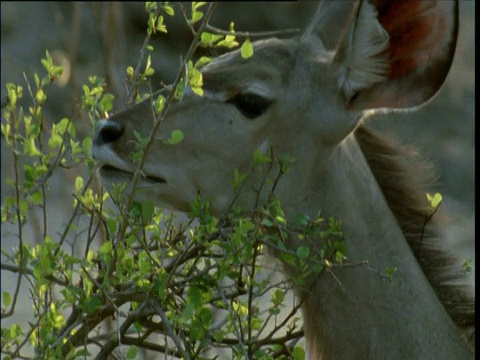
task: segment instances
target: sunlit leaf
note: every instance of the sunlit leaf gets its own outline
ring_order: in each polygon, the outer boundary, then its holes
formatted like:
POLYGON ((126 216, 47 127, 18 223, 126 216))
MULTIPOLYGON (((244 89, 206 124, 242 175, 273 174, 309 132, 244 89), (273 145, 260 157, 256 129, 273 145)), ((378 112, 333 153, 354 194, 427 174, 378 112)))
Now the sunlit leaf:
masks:
POLYGON ((241 52, 242 58, 246 59, 251 57, 253 54, 254 50, 249 38, 247 38, 243 44, 241 48, 241 52))
POLYGON ((172 145, 180 143, 184 138, 184 135, 182 131, 180 130, 173 130, 171 134, 171 135, 170 139, 166 141, 167 143, 172 145))

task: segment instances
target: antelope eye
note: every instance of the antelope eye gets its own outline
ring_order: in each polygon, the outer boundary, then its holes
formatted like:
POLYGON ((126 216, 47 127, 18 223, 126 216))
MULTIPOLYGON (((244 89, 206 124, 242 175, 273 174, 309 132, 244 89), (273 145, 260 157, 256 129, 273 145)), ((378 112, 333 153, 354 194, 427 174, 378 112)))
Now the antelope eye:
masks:
POLYGON ((239 93, 229 100, 228 99, 228 103, 235 105, 238 110, 246 117, 250 119, 254 119, 262 115, 267 109, 271 105, 272 101, 261 96, 257 94, 251 93, 239 93))

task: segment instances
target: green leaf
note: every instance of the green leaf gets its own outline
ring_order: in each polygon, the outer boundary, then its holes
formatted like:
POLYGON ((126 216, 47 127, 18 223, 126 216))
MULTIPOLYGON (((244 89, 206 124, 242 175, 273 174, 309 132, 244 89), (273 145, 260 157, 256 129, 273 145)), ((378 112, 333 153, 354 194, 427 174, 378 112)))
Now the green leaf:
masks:
POLYGON ((113 219, 107 219, 107 225, 108 231, 111 236, 115 235, 117 227, 117 221, 113 219))
POLYGON ((142 207, 141 212, 142 212, 142 216, 145 222, 150 222, 154 212, 154 206, 152 202, 146 201, 142 203, 142 207))
POLYGON ((296 266, 296 260, 295 256, 289 253, 285 252, 281 253, 280 254, 280 258, 281 256, 282 260, 289 264, 293 266, 296 266))
POLYGON ((165 98, 163 95, 159 95, 155 101, 154 104, 155 111, 157 115, 160 114, 160 113, 163 109, 165 102, 166 99, 165 98))
POLYGON ((463 262, 461 271, 464 273, 470 273, 472 270, 473 266, 473 262, 471 258, 465 258, 463 262))
POLYGON ((243 316, 247 316, 248 314, 248 307, 238 301, 233 301, 232 306, 234 310, 238 315, 243 316))
POLYGON ((145 10, 148 12, 155 12, 157 9, 157 3, 155 2, 146 2, 145 5, 145 10))
POLYGON ((278 159, 279 163, 280 164, 282 173, 285 174, 289 172, 291 167, 291 165, 295 163, 295 158, 291 155, 288 153, 284 153, 283 155, 282 153, 278 159))
POLYGON ((25 164, 24 167, 24 172, 25 182, 33 185, 37 178, 37 176, 35 168, 34 168, 28 164, 25 164))
POLYGON ((77 178, 75 180, 75 188, 77 192, 79 192, 83 189, 84 185, 84 181, 82 177, 81 176, 77 176, 77 178))
POLYGON ((191 22, 192 26, 194 24, 201 19, 202 19, 204 14, 202 12, 196 11, 192 14, 192 18, 191 22))
POLYGON ((151 263, 150 258, 146 251, 145 250, 141 250, 143 251, 139 254, 139 269, 142 274, 145 274, 150 273, 151 269, 151 263))
POLYGON ((139 219, 141 215, 142 211, 142 204, 136 201, 134 201, 130 210, 130 212, 134 219, 139 219))
POLYGON ((294 219, 294 224, 299 227, 303 227, 302 228, 307 226, 310 220, 310 219, 307 215, 303 214, 297 214, 294 219))
POLYGON ((155 13, 150 13, 149 16, 147 23, 147 33, 150 35, 156 31, 155 24, 157 17, 155 13))
MULTIPOLYGON (((25 155, 32 156, 41 156, 42 154, 37 148, 36 146, 34 137, 28 138, 30 139, 25 140, 24 147, 24 151, 25 155)), ((60 137, 60 144, 62 140, 60 137)))
POLYGON ((204 56, 203 56, 198 60, 197 60, 194 66, 194 68, 198 68, 197 69, 211 62, 212 60, 212 58, 204 56))
POLYGON ((195 11, 199 9, 201 7, 207 4, 207 2, 192 2, 192 10, 195 11))
POLYGON ((203 305, 202 298, 202 293, 199 287, 195 286, 193 286, 189 289, 187 297, 188 301, 192 304, 194 308, 198 308, 202 306, 203 305))
POLYGON ((135 359, 137 358, 138 348, 135 346, 131 346, 128 350, 126 355, 127 357, 127 359, 135 359))
POLYGON ((6 309, 10 304, 11 304, 12 300, 11 294, 9 292, 3 291, 2 294, 3 299, 3 303, 6 309))
POLYGON ((254 53, 253 47, 249 38, 247 38, 244 42, 241 48, 241 52, 242 58, 246 59, 251 57, 252 55, 253 57, 253 51, 254 53))
MULTIPOLYGON (((11 328, 10 329, 10 337, 11 339, 15 339, 19 336, 23 334, 23 331, 21 327, 17 324, 12 324, 11 328)), ((2 338, 3 336, 3 330, 2 332, 2 338)), ((8 329, 9 328, 5 329, 8 330, 8 329)))
POLYGON ((335 254, 335 261, 340 264, 342 264, 345 259, 347 259, 343 254, 341 251, 336 251, 335 254))
POLYGON ((184 138, 184 135, 182 131, 180 130, 173 130, 171 134, 171 135, 170 139, 166 141, 167 143, 172 145, 180 143, 184 138))
POLYGON ((199 96, 203 96, 204 94, 203 88, 202 87, 192 86, 191 89, 193 92, 199 96))
POLYGON ((87 137, 83 139, 82 143, 82 147, 84 154, 89 154, 91 147, 92 143, 92 139, 91 137, 87 137))
POLYGON ((31 196, 32 201, 34 205, 40 205, 42 203, 43 197, 41 190, 37 190, 39 191, 34 192, 31 196))
MULTIPOLYGON (((70 145, 72 153, 72 156, 76 155, 82 152, 82 150, 79 145, 79 142, 76 142, 72 140, 74 139, 70 139, 70 145)), ((66 160, 65 158, 61 160, 66 160)))
POLYGON ((164 18, 163 16, 159 16, 158 20, 157 18, 157 23, 156 30, 164 33, 168 33, 167 29, 164 23, 164 18))
POLYGON ((386 271, 386 275, 389 281, 392 282, 393 280, 393 275, 398 269, 395 267, 387 267, 385 271, 386 271))
POLYGON ((46 101, 47 97, 43 90, 41 89, 39 89, 36 94, 35 97, 35 98, 40 105, 41 105, 46 101))
POLYGON ((217 46, 221 46, 226 47, 230 49, 239 45, 239 44, 236 40, 235 36, 233 35, 226 35, 224 40, 218 42, 217 46))
POLYGON ((12 108, 14 108, 16 106, 17 98, 17 94, 14 88, 9 88, 8 90, 8 94, 9 102, 12 108))
POLYGON ((443 199, 442 195, 440 193, 436 193, 433 195, 432 195, 429 193, 426 194, 427 199, 430 203, 431 207, 434 209, 438 208, 438 207, 441 203, 443 199))
POLYGON ((134 68, 132 66, 128 66, 130 67, 127 67, 126 72, 127 76, 130 81, 132 81, 134 77, 134 68))
POLYGON ((161 300, 165 300, 167 296, 167 281, 165 272, 161 272, 153 279, 154 285, 154 289, 157 293, 159 299, 161 300))
POLYGON ((185 91, 185 84, 186 86, 184 79, 181 79, 183 80, 179 82, 175 90, 175 92, 174 96, 176 100, 181 100, 185 91))
POLYGON ((184 323, 192 319, 194 312, 194 307, 192 303, 190 302, 186 302, 179 320, 184 323))
POLYGON ((146 146, 147 145, 149 140, 148 137, 142 137, 142 136, 138 131, 134 130, 133 132, 138 142, 142 148, 146 146))
POLYGON ((112 110, 113 109, 113 105, 114 95, 110 94, 111 93, 107 93, 103 95, 100 101, 100 108, 102 112, 108 112, 112 110))
POLYGON ((214 34, 207 32, 203 32, 201 36, 201 40, 202 44, 208 46, 212 46, 218 41, 224 37, 221 35, 214 34))
POLYGON ((295 346, 295 347, 292 352, 293 358, 295 360, 305 360, 305 352, 303 348, 299 346, 295 346))
POLYGON ((91 314, 96 310, 102 305, 102 303, 98 296, 99 295, 93 295, 86 298, 83 304, 83 307, 85 311, 87 314, 91 314))
POLYGON ((271 302, 276 306, 278 306, 282 304, 285 298, 285 291, 284 291, 281 289, 277 289, 272 293, 272 297, 271 302))
POLYGON ((303 260, 304 259, 306 259, 309 255, 310 251, 309 247, 305 246, 301 246, 297 248, 296 253, 299 258, 303 260))
POLYGON ((46 59, 41 59, 41 62, 43 66, 44 66, 48 73, 49 72, 50 74, 51 68, 53 66, 53 62, 50 54, 48 50, 46 50, 46 59))
POLYGON ((238 191, 241 186, 247 177, 248 175, 248 173, 240 173, 240 172, 236 167, 234 170, 234 178, 233 182, 230 182, 231 186, 233 187, 234 191, 238 191))
POLYGON ((147 59, 146 65, 145 67, 145 71, 146 71, 151 68, 151 55, 149 55, 147 59))
POLYGON ((265 218, 262 221, 262 225, 264 225, 268 227, 273 227, 274 225, 269 219, 265 218))
POLYGON ((191 87, 202 87, 203 85, 203 77, 201 72, 193 67, 189 69, 188 78, 188 82, 191 87))
POLYGON ((175 13, 173 8, 170 6, 166 4, 164 6, 163 4, 163 9, 167 15, 172 16, 174 16, 175 13))
POLYGON ((253 158, 254 165, 258 165, 262 164, 269 163, 271 162, 271 158, 267 156, 264 155, 260 150, 261 149, 256 149, 254 153, 253 158))
POLYGON ((112 241, 105 241, 100 247, 98 251, 101 254, 111 254, 113 250, 113 246, 112 241))

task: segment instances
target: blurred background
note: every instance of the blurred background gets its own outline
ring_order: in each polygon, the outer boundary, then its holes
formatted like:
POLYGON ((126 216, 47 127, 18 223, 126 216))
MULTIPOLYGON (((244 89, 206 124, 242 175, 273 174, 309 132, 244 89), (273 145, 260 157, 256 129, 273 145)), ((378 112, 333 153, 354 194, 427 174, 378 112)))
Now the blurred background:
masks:
MULTIPOLYGON (((65 75, 50 90, 44 112, 48 123, 58 122, 62 117, 72 117, 80 137, 91 134, 90 121, 74 107, 82 94, 81 85, 88 82, 88 76, 95 74, 106 79, 109 91, 115 95, 115 109, 119 110, 124 106, 126 93, 125 72, 127 66, 135 67, 146 33, 147 14, 143 3, 31 2, 1 2, 1 102, 6 98, 5 83, 12 82, 26 86, 23 73, 33 83, 33 73, 46 74, 39 60, 45 57, 45 50, 49 50, 55 61, 65 66, 65 75)), ((445 217, 445 235, 449 247, 462 258, 468 257, 474 259, 474 216, 475 212, 474 159, 474 90, 475 76, 474 1, 461 0, 459 40, 453 66, 444 86, 432 101, 415 113, 391 115, 389 119, 380 116, 370 121, 377 127, 387 130, 406 142, 415 144, 423 155, 431 159, 438 171, 438 183, 434 190, 442 193, 444 200, 442 207, 445 217)), ((232 3, 219 3, 210 23, 226 30, 233 19, 236 31, 264 31, 301 28, 308 22, 316 6, 316 2, 294 3, 232 3)), ((169 34, 157 34, 153 36, 152 66, 156 72, 152 82, 154 89, 171 82, 177 72, 181 57, 186 52, 192 37, 181 16, 165 19, 169 34)), ((55 234, 61 231, 72 211, 74 180, 78 174, 86 175, 86 169, 60 170, 49 182, 49 232, 55 241, 55 234)), ((4 180, 12 175, 12 160, 2 137, 1 166, 1 197, 9 195, 14 191, 4 180)), ((31 244, 42 241, 38 214, 33 212, 25 228, 25 237, 31 244)), ((31 311, 28 291, 20 296, 24 301, 17 318, 7 320, 3 326, 15 321, 25 324, 31 311)), ((2 248, 8 249, 18 244, 12 227, 2 225, 1 235, 2 248)), ((17 277, 1 271, 2 290, 12 291, 17 277)), ((474 282, 473 273, 469 280, 474 282)))

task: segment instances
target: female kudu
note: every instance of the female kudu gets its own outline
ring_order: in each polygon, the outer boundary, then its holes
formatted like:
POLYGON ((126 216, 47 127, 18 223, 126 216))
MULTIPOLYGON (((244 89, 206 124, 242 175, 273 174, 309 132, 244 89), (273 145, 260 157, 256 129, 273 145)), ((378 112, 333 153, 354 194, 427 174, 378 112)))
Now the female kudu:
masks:
MULTIPOLYGON (((198 193, 208 200, 214 213, 221 214, 235 195, 229 184, 234 169, 248 170, 255 149, 273 149, 275 154, 290 153, 296 160, 290 172, 282 177, 276 189, 288 221, 300 213, 314 217, 321 208, 323 216, 334 216, 342 221, 347 253, 357 259, 367 259, 375 268, 397 267, 392 285, 366 269, 341 267, 335 272, 345 291, 329 276, 321 274, 309 291, 297 289, 298 293, 307 297, 302 309, 309 359, 460 359, 473 357, 458 330, 474 324, 473 302, 460 288, 444 284, 455 277, 449 269, 450 259, 428 241, 419 238, 425 218, 416 182, 400 160, 402 151, 375 134, 364 125, 365 117, 380 109, 406 109, 421 105, 432 97, 443 83, 451 65, 456 41, 458 21, 458 1, 408 1, 325 1, 319 8, 311 24, 299 39, 286 40, 270 39, 254 43, 254 56, 244 60, 238 50, 221 56, 203 68, 204 97, 188 92, 183 101, 172 106, 165 122, 161 124, 157 137, 166 139, 175 128, 184 132, 184 141, 173 146, 157 140, 146 160, 136 194, 138 200, 147 199, 162 207, 186 211, 198 193)), ((146 101, 101 122, 93 146, 93 155, 100 165, 99 172, 105 185, 131 180, 134 168, 128 157, 134 149, 133 130, 147 136, 153 123, 151 101, 146 101)), ((253 191, 243 191, 235 203, 246 208, 251 207, 257 194, 253 191)), ((247 184, 256 184, 262 175, 253 173, 247 180, 247 184)), ((293 235, 288 245, 292 250, 300 245, 293 235)), ((296 270, 285 266, 287 275, 293 276, 296 270)), ((259 195, 266 202, 267 193, 259 195)))

